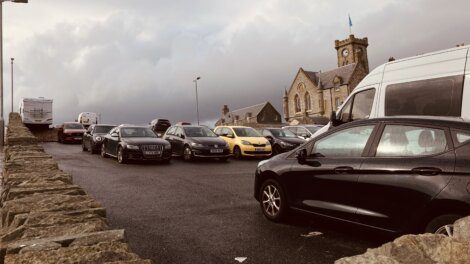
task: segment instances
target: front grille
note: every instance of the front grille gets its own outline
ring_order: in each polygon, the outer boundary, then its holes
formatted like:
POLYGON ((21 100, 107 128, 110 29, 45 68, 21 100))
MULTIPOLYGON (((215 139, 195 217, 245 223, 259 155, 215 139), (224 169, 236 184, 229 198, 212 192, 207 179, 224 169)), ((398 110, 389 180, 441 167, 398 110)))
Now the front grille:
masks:
POLYGON ((143 145, 142 144, 141 149, 144 151, 163 151, 163 145, 143 145))
POLYGON ((253 144, 254 147, 264 147, 267 145, 265 144, 253 144))

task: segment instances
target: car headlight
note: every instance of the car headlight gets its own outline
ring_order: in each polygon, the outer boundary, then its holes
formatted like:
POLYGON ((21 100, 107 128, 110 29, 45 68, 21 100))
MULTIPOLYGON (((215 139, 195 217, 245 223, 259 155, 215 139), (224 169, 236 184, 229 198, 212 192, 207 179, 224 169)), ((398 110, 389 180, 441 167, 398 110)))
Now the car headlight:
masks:
POLYGON ((129 149, 135 150, 139 150, 139 146, 133 145, 127 145, 126 147, 129 149))
POLYGON ((281 142, 280 144, 284 147, 292 147, 293 145, 289 143, 285 142, 281 142))
POLYGON ((169 150, 170 148, 171 150, 171 144, 167 144, 166 146, 165 144, 165 149, 169 150))
POLYGON ((98 141, 102 141, 102 137, 100 136, 98 136, 94 138, 96 139, 94 140, 98 141))
POLYGON ((249 141, 243 140, 240 142, 244 145, 252 145, 249 141))
POLYGON ((199 143, 192 142, 191 145, 191 146, 196 147, 204 147, 204 145, 199 143))

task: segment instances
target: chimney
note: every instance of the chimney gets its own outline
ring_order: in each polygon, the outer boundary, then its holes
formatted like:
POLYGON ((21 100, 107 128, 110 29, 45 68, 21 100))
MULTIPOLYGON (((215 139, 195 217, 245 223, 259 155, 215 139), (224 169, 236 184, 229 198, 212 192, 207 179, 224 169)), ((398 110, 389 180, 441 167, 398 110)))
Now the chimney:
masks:
POLYGON ((388 60, 388 62, 396 61, 395 60, 395 58, 394 57, 390 57, 388 60))
POLYGON ((229 111, 229 109, 227 105, 224 105, 223 109, 222 110, 222 116, 225 116, 229 111))

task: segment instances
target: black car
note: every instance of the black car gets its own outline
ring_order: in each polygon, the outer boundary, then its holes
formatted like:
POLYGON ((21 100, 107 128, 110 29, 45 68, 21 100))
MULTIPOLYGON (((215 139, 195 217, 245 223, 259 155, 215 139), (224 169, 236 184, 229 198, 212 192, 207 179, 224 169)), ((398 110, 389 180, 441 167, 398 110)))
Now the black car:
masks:
POLYGON ((170 121, 166 119, 153 119, 149 124, 150 127, 155 133, 158 137, 162 137, 171 125, 170 121))
POLYGON ((277 155, 281 153, 289 151, 297 147, 305 142, 305 140, 300 138, 295 134, 288 129, 274 128, 262 128, 258 131, 267 139, 268 139, 272 147, 272 151, 273 155, 277 155))
POLYGON ((147 127, 126 125, 122 125, 112 129, 104 138, 101 149, 101 156, 105 157, 109 156, 116 157, 119 163, 125 163, 130 160, 154 160, 166 162, 170 162, 171 158, 171 146, 169 142, 163 139, 158 138, 152 130, 147 127))
POLYGON ((102 124, 96 125, 97 124, 93 124, 88 127, 87 131, 83 134, 82 145, 82 150, 85 151, 90 151, 92 154, 99 153, 104 137, 112 128, 117 127, 113 125, 106 125, 102 124))
POLYGON ((352 122, 335 128, 300 146, 296 152, 280 154, 266 161, 260 162, 256 171, 254 196, 260 203, 264 215, 270 220, 279 221, 288 215, 289 210, 293 210, 344 221, 396 233, 429 232, 447 234, 451 231, 451 225, 456 219, 470 214, 470 124, 460 119, 442 118, 395 117, 352 122))
POLYGON ((172 147, 172 151, 174 155, 181 156, 187 161, 191 161, 195 158, 217 158, 223 161, 227 160, 230 156, 230 150, 228 144, 222 139, 208 128, 204 126, 181 125, 177 125, 169 128, 164 136, 164 139, 170 142, 172 147))

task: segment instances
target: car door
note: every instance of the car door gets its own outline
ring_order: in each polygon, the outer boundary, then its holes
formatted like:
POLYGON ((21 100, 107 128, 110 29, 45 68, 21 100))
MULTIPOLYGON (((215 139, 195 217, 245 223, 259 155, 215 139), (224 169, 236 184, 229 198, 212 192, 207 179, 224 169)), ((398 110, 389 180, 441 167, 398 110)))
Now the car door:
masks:
POLYGON ((119 128, 116 128, 113 132, 115 133, 110 133, 110 137, 108 138, 107 150, 108 154, 115 156, 117 156, 117 148, 119 144, 120 136, 121 132, 119 128), (116 136, 111 136, 114 135, 116 136))
POLYGON ((359 176, 361 163, 362 163, 372 141, 373 135, 377 129, 377 123, 371 122, 365 124, 349 126, 331 131, 308 144, 306 149, 308 153, 304 161, 300 159, 294 163, 288 177, 284 177, 292 206, 299 209, 322 215, 343 219, 354 220, 356 211, 355 200, 355 195, 357 195, 357 183, 359 176))
POLYGON ((185 139, 184 131, 183 131, 182 127, 177 127, 175 131, 175 135, 173 138, 173 145, 175 148, 175 153, 177 153, 179 155, 183 155, 183 151, 185 139))
POLYGON ((404 231, 416 221, 425 209, 426 204, 432 200, 448 183, 454 171, 455 155, 452 149, 451 139, 448 128, 416 124, 384 122, 381 127, 368 158, 363 162, 358 183, 359 191, 357 195, 358 205, 357 217, 359 222, 393 231, 399 230, 404 231))
POLYGON ((175 143, 174 139, 175 135, 176 127, 173 126, 172 128, 171 126, 165 134, 163 138, 169 142, 171 146, 173 155, 178 153, 175 151, 175 143))

